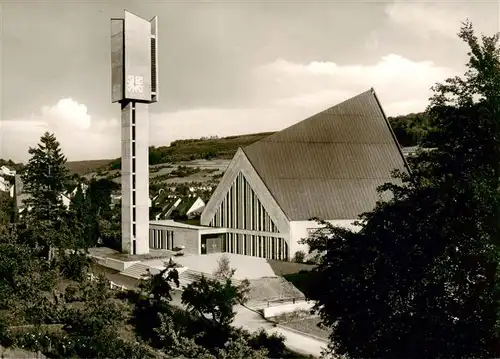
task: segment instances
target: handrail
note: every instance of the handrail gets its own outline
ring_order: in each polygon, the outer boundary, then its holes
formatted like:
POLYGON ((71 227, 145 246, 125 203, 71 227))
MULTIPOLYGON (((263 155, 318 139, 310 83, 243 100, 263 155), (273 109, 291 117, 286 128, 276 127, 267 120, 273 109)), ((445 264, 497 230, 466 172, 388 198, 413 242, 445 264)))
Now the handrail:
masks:
MULTIPOLYGON (((108 280, 110 284, 110 289, 114 289, 122 291, 128 290, 130 289, 124 286, 125 285, 120 285, 112 281, 108 280)), ((88 273, 87 277, 92 281, 96 280, 96 276, 92 273, 88 273)))
POLYGON ((305 297, 286 297, 282 298, 269 300, 267 302, 267 306, 269 307, 271 303, 278 303, 291 302, 294 304, 296 303, 294 302, 301 300, 305 300, 305 297))

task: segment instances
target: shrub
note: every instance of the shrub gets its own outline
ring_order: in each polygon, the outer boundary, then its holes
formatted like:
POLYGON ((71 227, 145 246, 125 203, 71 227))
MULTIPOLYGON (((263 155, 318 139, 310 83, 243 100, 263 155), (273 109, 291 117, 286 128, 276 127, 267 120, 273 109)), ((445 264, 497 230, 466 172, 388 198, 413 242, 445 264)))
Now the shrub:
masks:
POLYGON ((306 255, 304 251, 297 251, 294 256, 293 260, 298 263, 303 263, 306 255))

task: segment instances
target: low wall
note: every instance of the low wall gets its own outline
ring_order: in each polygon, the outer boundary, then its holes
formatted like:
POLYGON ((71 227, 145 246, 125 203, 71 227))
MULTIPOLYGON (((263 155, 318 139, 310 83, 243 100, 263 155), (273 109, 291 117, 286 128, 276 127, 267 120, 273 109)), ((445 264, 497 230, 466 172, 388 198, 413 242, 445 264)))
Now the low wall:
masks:
POLYGON ((296 301, 298 302, 279 305, 274 306, 263 309, 263 315, 266 319, 271 317, 275 317, 286 313, 290 313, 299 310, 310 310, 314 307, 314 302, 310 301, 311 302, 303 301, 296 301))
POLYGON ((133 265, 141 262, 139 261, 123 261, 107 257, 105 260, 104 266, 108 267, 109 268, 117 270, 121 272, 133 265))

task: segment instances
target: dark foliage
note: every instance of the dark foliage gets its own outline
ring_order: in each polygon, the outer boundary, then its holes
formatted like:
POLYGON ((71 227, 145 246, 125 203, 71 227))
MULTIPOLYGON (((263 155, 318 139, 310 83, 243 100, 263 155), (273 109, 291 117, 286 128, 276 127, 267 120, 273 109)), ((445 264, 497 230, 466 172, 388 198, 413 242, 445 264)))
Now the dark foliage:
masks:
POLYGON ((327 229, 308 241, 312 250, 320 253, 320 265, 313 271, 315 280, 323 286, 312 286, 309 295, 318 301, 317 307, 325 324, 332 328, 331 342, 337 353, 346 354, 351 358, 381 357, 386 358, 435 358, 496 357, 500 356, 498 331, 500 294, 499 248, 500 218, 500 56, 497 43, 499 36, 477 38, 470 23, 465 23, 458 36, 470 46, 468 70, 463 78, 456 77, 434 87, 435 94, 427 111, 430 128, 422 143, 434 151, 420 153, 411 160, 412 175, 399 174, 404 185, 385 185, 380 189, 393 192, 393 200, 379 204, 372 212, 363 215, 359 233, 333 227, 323 222, 327 229))
POLYGON ((32 156, 25 167, 22 176, 24 186, 23 190, 29 197, 25 202, 25 206, 32 209, 26 211, 26 216, 38 221, 48 220, 53 222, 57 222, 66 219, 66 212, 62 200, 62 196, 69 178, 69 173, 65 166, 67 160, 62 153, 59 144, 54 135, 47 132, 41 137, 40 142, 36 148, 30 148, 29 152, 32 156))
POLYGON ((430 129, 430 122, 429 115, 424 112, 419 113, 412 113, 407 115, 387 118, 389 121, 400 146, 404 147, 417 146, 422 144, 422 142, 430 129))

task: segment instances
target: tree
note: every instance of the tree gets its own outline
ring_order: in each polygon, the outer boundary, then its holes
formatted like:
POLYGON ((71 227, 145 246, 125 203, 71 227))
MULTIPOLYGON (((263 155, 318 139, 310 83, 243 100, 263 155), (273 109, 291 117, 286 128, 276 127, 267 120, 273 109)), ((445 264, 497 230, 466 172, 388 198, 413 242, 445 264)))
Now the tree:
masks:
POLYGON ((303 251, 297 251, 294 255, 294 261, 298 263, 303 263, 305 259, 306 255, 307 254, 303 251))
POLYGON ((161 151, 153 146, 150 146, 149 149, 149 165, 155 165, 159 164, 163 162, 163 155, 161 151))
POLYGON ((83 218, 83 214, 85 203, 85 196, 83 191, 82 184, 78 184, 76 189, 76 193, 75 194, 71 200, 70 205, 70 210, 78 221, 81 221, 83 218))
POLYGON ((215 322, 218 327, 224 329, 229 327, 233 320, 235 315, 234 307, 238 304, 244 304, 247 300, 247 294, 249 291, 249 284, 248 280, 244 280, 241 284, 237 286, 233 284, 232 279, 235 270, 229 270, 229 274, 226 270, 224 279, 207 279, 203 274, 198 281, 190 283, 184 290, 182 294, 182 303, 186 305, 189 310, 196 313, 206 319, 215 322))
POLYGON ((284 338, 277 336, 269 336, 263 331, 257 333, 257 335, 250 335, 248 332, 235 330, 225 337, 218 335, 210 337, 223 343, 219 348, 213 340, 206 340, 206 345, 197 344, 197 340, 209 333, 205 333, 194 337, 186 336, 181 327, 174 321, 172 317, 164 313, 160 313, 160 324, 155 330, 159 337, 161 345, 165 353, 174 357, 181 356, 188 358, 215 359, 224 358, 230 359, 237 358, 261 359, 268 358, 282 358, 284 353, 284 338), (278 349, 271 352, 265 345, 271 346, 271 349, 278 349))
POLYGON ((136 299, 133 311, 132 320, 137 335, 142 338, 155 347, 161 347, 161 342, 155 329, 161 326, 161 313, 166 313, 170 315, 171 311, 168 305, 172 298, 171 294, 175 287, 180 287, 179 278, 175 263, 170 259, 163 269, 157 273, 153 274, 149 272, 140 284, 139 289, 139 295, 136 299))
POLYGON ((412 146, 417 146, 421 144, 430 129, 429 122, 429 117, 427 113, 423 112, 424 113, 412 113, 404 116, 390 117, 388 119, 394 132, 399 144, 403 147, 412 146))
POLYGON ((66 159, 62 153, 59 142, 56 139, 55 135, 47 132, 41 137, 40 142, 36 148, 30 148, 28 153, 32 156, 23 171, 22 178, 24 184, 23 191, 30 196, 25 202, 27 216, 38 221, 42 221, 47 220, 53 223, 66 219, 66 209, 63 203, 62 198, 69 175, 67 168, 65 167, 66 159))
POLYGON ((121 337, 121 331, 126 318, 127 309, 124 303, 115 299, 113 293, 109 287, 109 283, 104 277, 98 277, 96 281, 91 282, 85 281, 77 288, 73 290, 72 301, 81 303, 81 305, 68 307, 65 316, 64 331, 68 334, 71 345, 68 349, 67 355, 73 353, 79 357, 98 358, 148 358, 150 350, 139 344, 130 342, 121 337))
POLYGON ((477 38, 470 23, 465 22, 458 36, 470 46, 468 70, 462 78, 455 77, 433 87, 434 95, 427 111, 431 128, 422 143, 433 151, 421 152, 411 160, 412 174, 397 174, 403 181, 402 185, 385 184, 379 190, 392 192, 393 197, 390 201, 378 203, 374 210, 361 216, 359 232, 334 227, 323 221, 325 229, 306 241, 312 251, 320 253, 319 266, 312 271, 315 282, 323 284, 310 289, 309 296, 317 301, 316 307, 324 323, 332 328, 331 348, 352 358, 374 357, 395 358, 438 358, 495 357, 500 355, 499 334, 500 273, 499 269, 500 197, 500 56, 497 36, 477 38))
POLYGON ((13 222, 14 222, 15 208, 14 202, 12 198, 10 197, 8 193, 0 192, 0 226, 6 226, 13 222))
POLYGON ((230 278, 234 275, 235 271, 235 269, 230 268, 230 260, 228 255, 224 253, 218 261, 218 264, 216 269, 213 274, 215 278, 221 280, 225 279, 230 278))
POLYGON ((47 298, 46 294, 51 292, 54 286, 57 275, 57 270, 52 267, 50 263, 39 258, 37 250, 27 241, 23 238, 23 234, 13 228, 8 231, 4 230, 0 232, 0 310, 4 315, 8 315, 10 325, 30 323, 36 322, 44 319, 44 309, 47 302, 47 298))
POLYGON ((151 297, 154 301, 159 302, 163 301, 167 302, 172 300, 171 293, 174 288, 171 284, 175 284, 177 288, 180 285, 178 272, 176 268, 177 266, 170 257, 169 262, 165 263, 165 266, 162 270, 155 274, 148 273, 148 277, 140 285, 140 289, 151 297))

